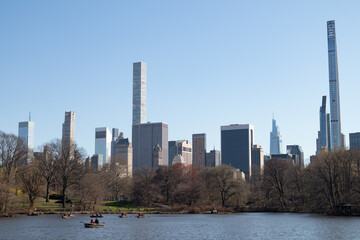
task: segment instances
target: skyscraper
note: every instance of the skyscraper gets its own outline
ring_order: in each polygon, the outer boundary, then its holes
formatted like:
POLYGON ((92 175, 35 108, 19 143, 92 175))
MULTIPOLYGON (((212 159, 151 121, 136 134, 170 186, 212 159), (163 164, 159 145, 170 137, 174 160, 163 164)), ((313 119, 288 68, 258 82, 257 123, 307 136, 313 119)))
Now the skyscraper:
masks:
POLYGON ((326 96, 323 96, 322 99, 322 104, 320 108, 320 147, 328 147, 327 136, 327 128, 326 111, 326 96))
POLYGON ((74 147, 75 141, 75 112, 71 111, 69 112, 65 112, 65 118, 64 122, 62 126, 62 143, 69 147, 70 153, 72 150, 73 145, 74 147))
POLYGON ((133 152, 132 144, 130 142, 128 138, 124 138, 124 136, 122 132, 117 139, 118 140, 112 142, 114 148, 114 152, 112 155, 112 164, 119 167, 123 171, 124 175, 128 176, 132 176, 133 152))
POLYGON ((297 161, 298 162, 294 162, 297 164, 301 166, 304 166, 304 154, 302 149, 301 146, 297 145, 287 145, 287 152, 294 156, 295 154, 297 161))
POLYGON ((162 157, 163 165, 168 165, 168 124, 162 122, 158 123, 147 123, 135 125, 132 126, 132 135, 133 157, 133 170, 144 166, 151 167, 157 167, 153 166, 152 159, 153 150, 156 145, 160 145, 162 152, 162 157))
POLYGON ((215 167, 221 165, 221 155, 220 151, 213 149, 215 150, 212 150, 206 154, 206 167, 215 167))
POLYGON ((355 132, 357 133, 349 133, 350 147, 350 149, 360 149, 360 132, 355 132))
POLYGON ((95 154, 102 154, 103 158, 102 160, 103 160, 102 166, 105 166, 106 164, 110 164, 111 156, 111 144, 112 138, 110 130, 106 127, 102 127, 100 128, 96 128, 95 131, 95 154))
POLYGON ((133 125, 141 124, 142 123, 146 123, 146 83, 147 79, 146 72, 146 63, 142 62, 135 62, 137 63, 133 63, 133 125))
POLYGON ((316 154, 318 154, 323 150, 330 150, 331 148, 330 133, 329 118, 329 114, 327 114, 326 109, 326 96, 322 96, 322 104, 320 107, 319 115, 320 123, 320 131, 318 131, 317 146, 316 154))
POLYGON ((206 134, 204 133, 200 133, 202 134, 193 134, 192 137, 192 148, 193 152, 192 161, 195 166, 200 167, 205 167, 206 161, 206 134))
POLYGON ((279 127, 276 125, 276 121, 273 117, 272 122, 272 132, 270 132, 270 154, 281 154, 282 147, 282 143, 281 136, 279 131, 279 127))
POLYGON ((329 81, 330 103, 330 112, 331 120, 330 118, 331 130, 331 143, 332 149, 337 149, 342 146, 341 139, 341 132, 340 109, 339 83, 338 69, 337 50, 336 38, 335 27, 335 21, 328 21, 327 24, 328 49, 328 55, 329 77, 329 81))
POLYGON ((264 167, 264 155, 263 150, 260 145, 253 145, 252 150, 251 160, 252 170, 252 175, 259 176, 257 177, 261 176, 262 171, 264 167))
POLYGON ((221 126, 221 158, 222 164, 226 164, 234 167, 238 169, 246 174, 247 178, 251 177, 251 154, 252 148, 254 144, 254 126, 249 124, 233 124, 226 126, 221 126))
POLYGON ((35 123, 30 121, 25 121, 27 122, 19 122, 18 136, 23 142, 26 149, 26 163, 30 163, 34 158, 34 131, 35 123))

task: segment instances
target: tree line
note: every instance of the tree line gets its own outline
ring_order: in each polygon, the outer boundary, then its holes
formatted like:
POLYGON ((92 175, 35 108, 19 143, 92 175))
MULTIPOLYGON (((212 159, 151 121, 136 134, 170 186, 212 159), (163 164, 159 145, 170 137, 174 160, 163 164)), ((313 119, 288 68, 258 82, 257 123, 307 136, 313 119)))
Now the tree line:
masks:
POLYGON ((335 211, 341 203, 350 203, 357 206, 360 200, 360 152, 351 150, 340 150, 332 152, 324 152, 314 157, 313 161, 305 168, 281 159, 272 159, 267 162, 264 168, 256 170, 256 166, 252 166, 253 173, 250 179, 245 182, 237 169, 226 165, 200 169, 192 165, 177 164, 169 166, 162 166, 156 169, 143 167, 135 170, 132 177, 127 176, 127 167, 123 159, 112 159, 112 163, 98 171, 93 170, 84 164, 86 156, 85 151, 76 145, 59 140, 54 140, 44 145, 42 154, 38 154, 33 162, 26 164, 20 164, 26 161, 27 156, 25 147, 21 140, 14 135, 0 132, 0 214, 17 210, 13 202, 20 190, 27 195, 29 206, 28 212, 33 212, 36 198, 43 196, 48 203, 51 192, 57 193, 61 198, 62 208, 70 204, 79 210, 88 210, 106 199, 129 202, 137 206, 185 207, 214 208, 220 207, 231 208, 238 210, 254 209, 259 210, 322 212, 335 211))

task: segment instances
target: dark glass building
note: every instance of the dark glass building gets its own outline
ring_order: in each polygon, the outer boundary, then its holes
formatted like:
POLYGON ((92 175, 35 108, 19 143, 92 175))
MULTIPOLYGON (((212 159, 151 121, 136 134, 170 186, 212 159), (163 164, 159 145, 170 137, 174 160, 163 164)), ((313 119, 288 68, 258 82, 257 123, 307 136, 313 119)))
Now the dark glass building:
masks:
POLYGON ((357 133, 351 133, 349 134, 350 144, 350 149, 360 149, 360 132, 355 132, 357 133))
POLYGON ((254 126, 249 124, 232 124, 234 125, 221 126, 221 158, 222 164, 230 165, 238 169, 246 174, 248 179, 251 175, 251 154, 252 148, 254 144, 254 126))

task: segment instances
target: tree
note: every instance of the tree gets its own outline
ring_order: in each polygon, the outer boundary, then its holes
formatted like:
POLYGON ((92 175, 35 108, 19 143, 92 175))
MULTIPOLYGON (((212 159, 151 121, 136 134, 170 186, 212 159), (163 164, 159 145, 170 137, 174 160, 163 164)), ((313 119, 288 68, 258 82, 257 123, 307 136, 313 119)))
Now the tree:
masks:
POLYGON ((38 160, 39 162, 38 166, 40 170, 41 174, 44 179, 46 183, 46 202, 49 202, 49 193, 50 187, 55 181, 55 168, 54 159, 51 151, 49 146, 45 145, 43 149, 43 153, 38 160))
POLYGON ((104 185, 112 197, 112 198, 117 199, 122 195, 123 197, 128 195, 130 183, 131 181, 129 176, 127 162, 122 158, 117 156, 112 158, 112 164, 109 166, 109 170, 105 171, 103 169, 102 173, 104 181, 104 185))
POLYGON ((85 210, 87 205, 90 209, 92 204, 96 204, 98 200, 103 199, 106 194, 106 190, 104 186, 103 180, 103 176, 101 172, 89 172, 84 174, 80 180, 70 188, 69 195, 73 198, 77 200, 79 205, 81 209, 85 210))
POLYGON ((40 195, 43 185, 43 180, 41 172, 39 168, 39 162, 35 161, 28 165, 24 165, 20 167, 18 171, 18 175, 21 181, 23 190, 28 194, 29 204, 30 202, 28 212, 31 213, 34 211, 34 207, 35 199, 40 195))
MULTIPOLYGON (((178 203, 184 203, 190 206, 195 203, 199 200, 201 196, 202 190, 201 182, 198 177, 199 171, 197 167, 193 165, 190 165, 183 168, 182 167, 181 178, 176 187, 174 193, 174 201, 178 203)), ((173 166, 176 167, 177 164, 173 166)))
POLYGON ((0 212, 7 213, 8 209, 8 204, 10 203, 12 195, 16 194, 16 175, 17 167, 26 160, 26 149, 21 139, 12 134, 7 134, 0 131, 0 160, 1 164, 0 171, 0 212))
POLYGON ((263 187, 269 199, 272 194, 276 198, 278 203, 280 204, 280 208, 282 209, 286 207, 286 191, 287 183, 286 173, 290 166, 289 162, 287 160, 277 159, 272 159, 267 162, 264 169, 263 180, 263 187))
POLYGON ((54 164, 56 175, 56 181, 57 185, 61 187, 62 203, 62 207, 65 208, 66 198, 66 190, 71 186, 79 182, 83 174, 83 161, 85 154, 83 149, 78 148, 76 144, 70 144, 66 141, 56 140, 49 145, 50 151, 54 159, 54 164))
POLYGON ((134 173, 133 180, 133 185, 132 194, 134 202, 138 204, 149 205, 155 201, 158 197, 156 194, 158 191, 157 192, 157 187, 154 183, 154 179, 155 173, 154 169, 147 167, 141 167, 143 168, 136 169, 134 173))
POLYGON ((26 160, 26 149, 21 139, 20 139, 16 136, 12 134, 8 134, 1 132, 0 133, 0 156, 1 166, 3 173, 3 180, 9 183, 11 179, 10 179, 12 175, 13 177, 16 170, 16 169, 20 164, 26 160))
POLYGON ((224 207, 229 205, 231 199, 237 199, 239 204, 245 199, 246 193, 245 184, 244 180, 240 177, 235 168, 231 167, 227 165, 222 165, 212 168, 207 168, 203 170, 202 176, 205 182, 206 188, 209 193, 214 193, 215 199, 220 199, 221 205, 224 207))

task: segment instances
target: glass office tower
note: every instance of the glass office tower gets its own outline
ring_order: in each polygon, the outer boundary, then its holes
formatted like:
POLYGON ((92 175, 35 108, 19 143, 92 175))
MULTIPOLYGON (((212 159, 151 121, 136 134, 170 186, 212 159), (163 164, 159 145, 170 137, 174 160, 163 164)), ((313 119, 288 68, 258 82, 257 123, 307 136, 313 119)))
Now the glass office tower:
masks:
POLYGON ((232 124, 234 125, 221 126, 221 158, 222 164, 229 165, 238 169, 246 174, 247 178, 251 177, 251 154, 252 148, 254 144, 254 126, 249 124, 232 124))
POLYGON ((33 160, 34 156, 34 131, 35 123, 30 121, 25 121, 27 122, 19 122, 18 137, 22 140, 27 152, 26 156, 26 163, 30 163, 33 160))
POLYGON ((327 24, 328 49, 329 80, 330 102, 330 114, 331 120, 330 118, 331 130, 331 141, 330 146, 334 149, 340 148, 342 146, 341 139, 341 132, 340 109, 339 84, 338 69, 337 50, 335 28, 335 21, 328 21, 327 24))
POLYGON ((272 119, 272 132, 270 132, 270 154, 280 154, 282 153, 281 148, 282 150, 282 142, 280 133, 279 128, 276 124, 276 120, 274 119, 272 119))

